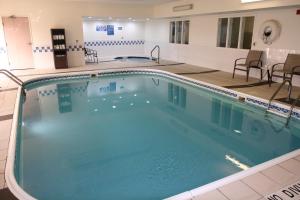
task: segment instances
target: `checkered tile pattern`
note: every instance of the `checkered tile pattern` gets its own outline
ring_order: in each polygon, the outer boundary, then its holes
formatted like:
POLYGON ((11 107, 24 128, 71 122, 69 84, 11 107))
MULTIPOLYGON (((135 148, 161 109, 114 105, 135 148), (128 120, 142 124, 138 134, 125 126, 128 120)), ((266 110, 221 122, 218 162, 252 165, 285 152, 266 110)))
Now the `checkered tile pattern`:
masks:
POLYGON ((39 47, 34 47, 33 52, 36 53, 40 53, 53 52, 53 49, 49 46, 43 46, 39 47))
MULTIPOLYGON (((71 52, 78 51, 83 51, 84 47, 85 46, 89 47, 104 46, 129 46, 144 45, 146 41, 142 40, 120 40, 118 41, 99 41, 85 42, 84 45, 67 45, 67 51, 71 52)), ((33 52, 36 53, 42 53, 53 52, 53 50, 51 46, 37 46, 33 48, 33 52)), ((2 53, 1 48, 0 46, 0 53, 2 53)), ((5 50, 4 48, 3 50, 5 50)))
MULTIPOLYGON (((36 53, 42 53, 53 52, 53 51, 52 47, 48 46, 36 46, 38 47, 34 47, 33 52, 36 53)), ((67 51, 83 51, 83 47, 84 49, 83 45, 68 45, 67 47, 67 51)))
MULTIPOLYGON (((50 89, 52 90, 47 90, 39 91, 39 95, 45 97, 45 96, 49 96, 56 95, 57 93, 57 89, 50 89)), ((71 88, 71 93, 76 94, 81 93, 85 93, 87 89, 87 86, 81 86, 77 87, 71 88)))
POLYGON ((83 48, 85 48, 81 45, 69 45, 67 49, 67 51, 83 51, 83 48))
POLYGON ((6 48, 4 47, 0 47, 0 54, 5 54, 6 52, 6 48))
POLYGON ((87 84, 86 86, 83 86, 71 88, 71 93, 82 93, 86 92, 87 88, 87 84))
POLYGON ((98 41, 84 42, 85 46, 89 47, 94 46, 117 46, 134 45, 144 45, 145 43, 145 41, 143 40, 121 40, 117 41, 98 41))
POLYGON ((57 91, 57 89, 52 89, 54 90, 47 90, 39 91, 39 95, 43 96, 47 96, 56 95, 57 91))

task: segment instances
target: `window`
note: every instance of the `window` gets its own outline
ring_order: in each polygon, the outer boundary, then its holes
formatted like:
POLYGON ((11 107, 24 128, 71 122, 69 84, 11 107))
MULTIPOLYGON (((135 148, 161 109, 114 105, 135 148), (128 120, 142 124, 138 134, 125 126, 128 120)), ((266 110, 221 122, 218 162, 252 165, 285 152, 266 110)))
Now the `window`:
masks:
POLYGON ((229 18, 222 18, 220 19, 219 20, 219 24, 218 28, 219 26, 218 33, 218 42, 217 46, 220 47, 226 47, 227 35, 228 19, 229 18))
POLYGON ((182 21, 177 21, 176 24, 176 42, 177 44, 181 44, 182 34, 182 21))
POLYGON ((184 21, 183 24, 183 35, 182 44, 189 44, 189 28, 190 22, 188 21, 184 21))
POLYGON ((175 43, 175 30, 176 32, 175 27, 175 22, 170 22, 170 31, 169 42, 171 43, 175 43))
POLYGON ((217 47, 237 48, 246 49, 251 49, 253 32, 254 22, 254 17, 250 16, 252 17, 242 17, 224 18, 220 18, 218 22, 218 30, 217 47))
POLYGON ((229 36, 228 41, 230 49, 231 48, 238 48, 239 37, 240 23, 240 18, 238 17, 234 18, 231 18, 229 21, 229 28, 230 26, 229 32, 229 36))
POLYGON ((243 29, 242 33, 241 44, 240 44, 242 49, 251 49, 252 39, 253 33, 254 21, 254 17, 244 17, 243 29))
POLYGON ((189 44, 189 33, 190 21, 172 21, 171 23, 170 21, 170 26, 169 41, 170 43, 183 44, 189 44))

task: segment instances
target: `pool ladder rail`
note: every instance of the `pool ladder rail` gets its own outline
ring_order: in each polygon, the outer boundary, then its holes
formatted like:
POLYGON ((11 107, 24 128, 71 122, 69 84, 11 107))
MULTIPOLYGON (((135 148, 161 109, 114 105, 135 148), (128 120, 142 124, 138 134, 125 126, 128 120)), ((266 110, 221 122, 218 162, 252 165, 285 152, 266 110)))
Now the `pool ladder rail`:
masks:
POLYGON ((289 80, 284 80, 283 82, 274 93, 270 99, 268 105, 266 112, 266 114, 271 113, 273 113, 281 116, 287 118, 285 125, 287 127, 289 123, 293 113, 293 111, 298 101, 299 103, 300 99, 300 95, 295 99, 291 106, 287 115, 281 114, 272 110, 271 111, 271 106, 272 102, 275 98, 276 96, 286 83, 288 83, 288 100, 292 99, 291 98, 292 86, 292 82, 289 80))
POLYGON ((0 73, 4 75, 14 82, 21 87, 21 91, 24 96, 26 96, 26 94, 25 90, 23 86, 24 86, 24 82, 12 73, 9 71, 5 69, 0 69, 0 73))
POLYGON ((160 63, 160 46, 159 45, 155 45, 153 49, 151 51, 151 57, 150 55, 151 59, 151 60, 155 60, 159 65, 160 63), (157 58, 153 57, 153 54, 156 49, 157 49, 157 58))

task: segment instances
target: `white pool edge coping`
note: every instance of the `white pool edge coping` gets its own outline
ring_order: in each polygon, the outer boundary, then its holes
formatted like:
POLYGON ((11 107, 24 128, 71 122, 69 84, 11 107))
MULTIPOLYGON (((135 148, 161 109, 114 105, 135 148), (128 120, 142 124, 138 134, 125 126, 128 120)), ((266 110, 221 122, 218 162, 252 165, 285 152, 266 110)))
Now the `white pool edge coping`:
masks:
POLYGON ((16 103, 15 105, 13 119, 11 129, 11 136, 10 134, 8 153, 6 164, 5 175, 5 180, 7 185, 10 190, 18 199, 23 200, 35 200, 35 198, 34 198, 22 189, 17 182, 14 173, 15 152, 16 144, 16 140, 18 124, 19 113, 21 92, 21 87, 18 88, 16 103))
MULTIPOLYGON (((218 180, 204 185, 194 189, 184 192, 166 199, 170 200, 183 200, 192 199, 200 195, 218 188, 233 182, 239 180, 263 170, 300 155, 300 149, 296 150, 260 164, 250 168, 247 170, 239 172, 218 180)), ((16 144, 19 113, 21 92, 21 86, 18 89, 11 130, 11 136, 10 134, 8 153, 6 165, 5 174, 6 183, 11 192, 20 200, 37 200, 22 189, 17 182, 14 173, 15 152, 16 144)), ((79 72, 71 73, 66 74, 71 75, 81 74, 86 75, 98 73, 106 73, 121 72, 125 73, 126 71, 131 72, 139 71, 150 72, 158 73, 163 75, 166 74, 172 77, 179 78, 181 82, 188 82, 186 83, 192 85, 194 84, 187 81, 190 81, 205 85, 224 91, 226 91, 237 94, 236 98, 240 97, 251 98, 256 99, 262 102, 266 102, 267 100, 253 96, 239 92, 201 81, 172 73, 160 70, 152 69, 136 68, 134 69, 100 70, 94 73, 79 72)), ((63 77, 67 75, 63 74, 53 74, 50 76, 45 76, 38 78, 33 78, 26 81, 24 83, 34 80, 56 77, 63 77)), ((278 103, 275 104, 284 108, 288 108, 288 106, 278 103)), ((249 104, 258 105, 250 102, 249 104)), ((203 88, 203 87, 197 85, 198 87, 203 88)), ((298 112, 300 110, 294 109, 298 112)), ((206 88, 205 89, 210 90, 206 88)))

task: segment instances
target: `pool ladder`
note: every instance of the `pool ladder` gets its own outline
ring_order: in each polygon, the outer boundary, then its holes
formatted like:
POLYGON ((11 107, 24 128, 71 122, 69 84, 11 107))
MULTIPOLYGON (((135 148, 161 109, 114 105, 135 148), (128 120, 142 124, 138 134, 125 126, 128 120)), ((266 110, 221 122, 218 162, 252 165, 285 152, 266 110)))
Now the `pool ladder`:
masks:
MULTIPOLYGON (((266 115, 268 112, 273 113, 275 112, 271 110, 271 104, 273 100, 274 100, 276 96, 286 83, 288 83, 288 100, 292 99, 291 98, 292 86, 292 82, 289 80, 284 80, 283 82, 278 88, 272 96, 269 101, 268 106, 266 111, 266 115)), ((282 116, 287 118, 285 125, 287 127, 291 118, 294 109, 298 101, 299 103, 300 99, 300 95, 298 95, 298 96, 292 104, 288 113, 288 115, 279 114, 282 116)), ((279 113, 274 113, 277 114, 279 113)))
POLYGON ((160 47, 161 46, 157 45, 151 50, 151 60, 156 60, 156 61, 159 65, 160 61, 160 47), (153 54, 156 49, 157 49, 157 58, 153 57, 153 54))
POLYGON ((23 85, 24 87, 24 82, 16 76, 7 70, 5 69, 0 69, 0 73, 4 75, 14 82, 21 87, 21 89, 24 96, 26 94, 23 85))

